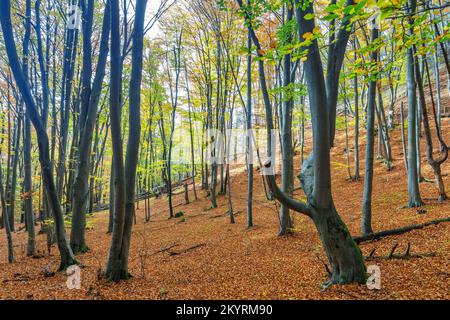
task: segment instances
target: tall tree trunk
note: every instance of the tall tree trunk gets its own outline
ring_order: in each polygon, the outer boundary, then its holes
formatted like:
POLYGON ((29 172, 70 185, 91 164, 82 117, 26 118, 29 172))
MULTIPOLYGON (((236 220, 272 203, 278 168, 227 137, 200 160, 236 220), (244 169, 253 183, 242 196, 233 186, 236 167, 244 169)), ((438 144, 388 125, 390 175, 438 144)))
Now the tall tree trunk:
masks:
POLYGON ((20 140, 22 131, 22 113, 20 110, 17 116, 17 127, 15 131, 14 138, 14 142, 13 151, 14 153, 12 163, 12 169, 11 167, 12 173, 11 182, 9 191, 8 200, 9 207, 8 208, 8 214, 10 221, 10 227, 11 231, 15 231, 15 199, 17 183, 17 168, 20 154, 19 151, 20 140))
MULTIPOLYGON (((377 83, 379 78, 378 74, 372 74, 370 83, 369 84, 368 98, 367 119, 366 155, 365 166, 364 189, 363 197, 362 220, 362 232, 364 235, 373 233, 372 224, 372 200, 373 178, 374 151, 375 119, 376 97, 377 83)), ((371 42, 374 43, 379 37, 379 31, 376 27, 372 29, 371 42)), ((378 53, 376 48, 371 54, 371 59, 372 65, 376 65, 378 61, 378 53)))
MULTIPOLYGON (((97 117, 98 104, 102 89, 106 66, 109 47, 108 48, 110 29, 110 4, 108 0, 105 8, 101 39, 99 53, 99 59, 93 84, 91 90, 91 78, 92 72, 86 71, 84 69, 91 69, 91 63, 87 61, 91 59, 91 50, 90 37, 84 39, 83 70, 84 88, 82 95, 82 113, 80 116, 80 142, 78 148, 78 160, 72 198, 72 229, 70 242, 74 254, 88 250, 85 239, 87 199, 89 194, 89 174, 91 166, 92 140, 94 127, 97 117)), ((92 25, 94 6, 94 1, 90 0, 86 15, 85 24, 85 34, 92 34, 92 25)))
POLYGON ((185 74, 186 88, 188 100, 188 112, 189 124, 190 136, 191 158, 191 171, 193 184, 193 188, 195 200, 199 200, 197 195, 195 178, 196 174, 195 156, 194 143, 194 134, 192 122, 192 110, 191 112, 192 107, 190 94, 189 81, 186 64, 185 67, 185 74))
POLYGON ((381 89, 381 83, 379 83, 377 88, 378 94, 378 102, 377 115, 380 128, 381 132, 381 136, 383 145, 383 150, 385 151, 386 163, 389 172, 392 168, 392 155, 390 139, 389 129, 384 108, 383 103, 383 99, 381 89))
MULTIPOLYGON (((253 206, 252 208, 253 200, 253 177, 254 173, 253 162, 253 146, 251 137, 252 125, 252 57, 250 53, 252 47, 251 32, 250 26, 248 28, 247 43, 247 49, 249 50, 247 60, 247 106, 246 104, 247 112, 247 127, 246 146, 248 163, 247 168, 248 182, 247 217, 247 228, 251 228, 253 225, 253 206)), ((250 3, 250 0, 247 1, 250 3)))
MULTIPOLYGON (((420 196, 419 183, 419 179, 417 167, 418 156, 417 155, 417 100, 416 91, 415 70, 415 65, 413 48, 407 48, 407 84, 408 106, 408 185, 409 200, 408 205, 410 207, 419 207, 424 204, 420 196)), ((411 14, 415 12, 416 4, 416 0, 409 0, 410 10, 411 14)), ((414 34, 412 26, 409 31, 410 36, 414 34)), ((412 18, 410 18, 410 22, 412 22, 412 18)))
MULTIPOLYGON (((129 132, 125 165, 123 167, 122 146, 121 135, 114 137, 120 130, 120 117, 119 110, 111 110, 111 134, 117 145, 115 151, 120 150, 120 154, 114 155, 115 159, 120 165, 114 171, 118 174, 116 178, 116 192, 115 203, 116 207, 112 241, 107 264, 106 276, 112 280, 117 281, 129 278, 128 265, 128 259, 133 221, 135 214, 135 196, 136 174, 139 153, 140 131, 140 97, 142 73, 144 22, 147 0, 136 0, 136 14, 134 23, 132 55, 132 65, 129 98, 129 132), (115 129, 113 134, 113 122, 115 129)), ((111 50, 112 64, 119 58, 120 46, 120 34, 117 30, 120 22, 118 0, 111 0, 111 50)), ((120 101, 120 74, 115 69, 111 76, 111 106, 120 101)))
POLYGON ((136 12, 132 39, 133 43, 132 52, 132 62, 129 95, 129 131, 125 167, 125 221, 120 258, 121 258, 121 278, 127 279, 129 275, 128 270, 128 258, 131 239, 131 232, 134 218, 135 218, 136 179, 141 131, 140 113, 142 73, 143 65, 143 51, 144 23, 147 0, 136 0, 136 12))
POLYGON ((121 124, 121 52, 120 47, 121 43, 120 28, 120 17, 119 0, 110 0, 111 18, 111 31, 110 86, 110 115, 113 156, 114 188, 110 190, 114 195, 114 218, 111 245, 108 255, 105 274, 108 279, 116 281, 120 280, 122 275, 121 248, 123 239, 125 219, 125 178, 121 124))
POLYGON ((68 140, 68 135, 70 115, 70 103, 72 95, 73 82, 75 73, 75 65, 77 53, 78 41, 78 29, 72 29, 66 28, 63 61, 63 70, 61 84, 60 111, 60 139, 57 169, 56 172, 56 186, 59 200, 62 201, 64 182, 66 163, 66 159, 68 140))
MULTIPOLYGON (((33 210, 32 191, 32 172, 31 168, 32 164, 31 157, 31 124, 29 111, 25 109, 23 147, 24 175, 24 205, 26 228, 28 233, 27 256, 34 256, 35 254, 36 241, 35 237, 35 222, 33 210)), ((29 46, 29 42, 31 30, 31 0, 26 0, 26 14, 25 35, 22 48, 23 51, 22 64, 24 76, 27 80, 28 76, 29 46)))
POLYGON ((35 236, 35 222, 33 210, 32 192, 33 192, 32 184, 31 159, 31 126, 29 113, 27 110, 25 113, 25 121, 24 142, 24 194, 25 192, 24 201, 26 226, 28 234, 27 256, 34 256, 35 254, 36 241, 35 236))
POLYGON ((402 145, 403 155, 405 167, 405 168, 408 173, 408 162, 407 153, 406 140, 405 127, 405 123, 404 118, 405 120, 404 111, 404 105, 402 100, 400 109, 401 125, 402 145))
MULTIPOLYGON (((359 105, 358 82, 358 77, 359 76, 355 75, 354 82, 354 105, 355 103, 354 110, 354 116, 355 120, 354 129, 355 130, 354 137, 354 158, 355 164, 354 175, 353 179, 356 181, 360 181, 360 167, 359 144, 359 131, 360 123, 359 125, 360 120, 359 113, 359 105)), ((356 35, 355 38, 353 48, 355 51, 354 56, 355 62, 357 58, 356 43, 356 35)))
POLYGON ((8 212, 5 197, 5 193, 4 191, 2 174, 1 161, 0 162, 0 192, 2 211, 2 219, 5 230, 7 240, 8 260, 9 264, 14 262, 14 252, 12 234, 9 222, 8 216, 8 212))
MULTIPOLYGON (((293 97, 289 97, 288 88, 293 82, 293 78, 291 75, 291 53, 284 55, 284 63, 283 70, 284 74, 283 79, 283 86, 284 90, 282 108, 282 120, 281 124, 282 128, 282 137, 281 141, 283 150, 282 155, 282 184, 281 191, 292 197, 293 187, 293 157, 292 134, 292 115, 294 103, 293 97)), ((278 235, 283 236, 287 234, 288 230, 292 228, 292 222, 290 216, 289 209, 282 204, 280 212, 280 227, 278 235)), ((286 9, 287 11, 286 24, 290 23, 293 18, 294 10, 293 5, 286 9)), ((292 41, 292 36, 289 36, 288 42, 292 41)))

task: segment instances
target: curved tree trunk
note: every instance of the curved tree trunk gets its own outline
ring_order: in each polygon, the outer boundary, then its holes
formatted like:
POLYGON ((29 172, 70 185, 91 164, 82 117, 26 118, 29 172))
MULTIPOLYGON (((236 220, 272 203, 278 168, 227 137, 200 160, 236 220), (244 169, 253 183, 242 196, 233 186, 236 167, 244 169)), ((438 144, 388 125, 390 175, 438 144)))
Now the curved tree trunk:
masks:
MULTIPOLYGON (((318 44, 315 39, 308 48, 308 55, 305 65, 305 72, 307 83, 309 87, 309 99, 311 108, 313 129, 313 152, 303 164, 301 178, 303 189, 307 197, 307 203, 300 202, 288 196, 278 188, 273 172, 268 172, 273 164, 270 158, 272 150, 271 140, 273 125, 272 107, 268 90, 259 40, 256 34, 252 29, 252 38, 255 45, 257 47, 260 79, 266 113, 268 148, 268 154, 269 160, 266 164, 266 178, 271 191, 276 199, 289 208, 312 218, 319 233, 332 270, 331 279, 326 285, 358 282, 363 283, 366 278, 366 271, 363 258, 360 249, 353 240, 345 224, 340 218, 335 209, 331 193, 330 151, 332 136, 329 121, 333 117, 326 106, 331 106, 332 102, 323 94, 326 90, 318 44)), ((300 0, 296 0, 297 17, 300 36, 307 32, 312 32, 315 26, 314 21, 305 19, 305 15, 313 13, 313 2, 308 2, 304 7, 300 0)), ((338 57, 334 63, 329 64, 339 72, 341 63, 339 56, 344 52, 348 41, 348 33, 338 35, 337 43, 340 45, 334 48, 338 57)), ((245 14, 246 21, 251 25, 249 14, 245 14)), ((238 4, 243 8, 243 0, 237 0, 238 4)), ((335 83, 329 83, 327 87, 334 87, 335 83)))
MULTIPOLYGON (((427 62, 425 61, 426 57, 423 57, 425 64, 424 74, 426 72, 429 84, 431 100, 434 116, 438 139, 441 146, 441 155, 440 159, 434 159, 433 150, 433 141, 431 133, 424 89, 423 84, 423 78, 418 67, 417 60, 415 65, 416 69, 416 79, 417 79, 419 95, 422 107, 422 115, 424 128, 424 132, 426 144, 426 157, 428 162, 432 168, 434 173, 439 194, 438 201, 441 203, 447 199, 445 188, 442 177, 441 166, 448 158, 448 148, 442 138, 439 128, 434 100, 431 89, 431 79, 428 68, 427 62)), ((415 53, 415 48, 413 45, 413 49, 415 53)))
POLYGON ((354 282, 363 283, 366 281, 366 270, 364 264, 364 260, 361 251, 354 241, 346 226, 333 206, 328 208, 312 208, 312 217, 318 231, 329 261, 331 266, 331 276, 329 282, 331 284, 345 284, 354 282))
MULTIPOLYGON (((82 115, 80 115, 80 142, 78 148, 78 160, 72 198, 72 228, 70 242, 72 249, 74 253, 85 252, 88 248, 85 241, 85 234, 87 203, 89 192, 89 175, 91 167, 91 158, 93 131, 97 117, 97 112, 106 66, 109 47, 108 48, 110 29, 110 6, 108 1, 105 7, 104 17, 99 54, 99 58, 95 78, 91 89, 91 72, 87 72, 83 71, 83 78, 88 77, 88 83, 84 85, 90 87, 83 93, 82 102, 82 115)), ((89 4, 85 28, 87 34, 92 34, 92 23, 94 7, 94 1, 89 1, 89 4)), ((91 60, 91 45, 84 45, 83 68, 91 68, 91 64, 85 60, 91 60)), ((86 41, 90 43, 90 38, 86 41)))

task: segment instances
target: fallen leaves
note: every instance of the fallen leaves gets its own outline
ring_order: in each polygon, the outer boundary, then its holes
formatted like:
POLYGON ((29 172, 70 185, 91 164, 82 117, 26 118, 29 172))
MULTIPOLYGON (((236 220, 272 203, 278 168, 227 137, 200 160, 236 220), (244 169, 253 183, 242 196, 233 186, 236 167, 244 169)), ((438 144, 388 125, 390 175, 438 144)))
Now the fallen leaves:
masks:
MULTIPOLYGON (((435 256, 418 259, 377 259, 366 263, 379 265, 382 273, 382 290, 372 292, 362 285, 335 286, 321 293, 321 285, 327 279, 327 260, 313 223, 305 217, 293 214, 294 234, 288 237, 277 237, 278 221, 274 203, 266 200, 259 175, 255 174, 254 228, 246 229, 246 175, 242 168, 233 168, 232 187, 234 210, 243 214, 236 215, 236 225, 230 225, 226 213, 227 197, 218 197, 219 208, 209 210, 210 202, 204 192, 199 192, 199 200, 188 205, 179 205, 184 214, 185 223, 178 223, 181 218, 168 220, 167 199, 161 198, 152 203, 152 215, 150 223, 144 223, 143 201, 137 211, 138 223, 133 228, 129 265, 133 278, 117 284, 108 282, 99 276, 99 270, 103 270, 111 239, 107 233, 108 213, 104 212, 88 219, 95 227, 87 231, 87 240, 91 251, 78 257, 83 266, 81 273, 82 288, 78 290, 67 290, 65 273, 58 272, 49 277, 43 273, 45 267, 50 274, 57 270, 59 259, 56 248, 50 256, 45 253, 45 235, 39 235, 37 240, 39 249, 43 256, 39 259, 28 258, 19 248, 26 247, 26 232, 14 233, 17 261, 11 265, 6 263, 6 242, 4 236, 0 237, 0 299, 7 299, 387 299, 450 299, 450 224, 443 224, 360 245, 366 257, 375 249, 377 254, 387 255, 398 242, 399 253, 404 253, 407 244, 411 243, 411 254, 436 252, 435 256)), ((393 170, 389 172, 380 164, 374 180, 373 222, 375 232, 446 217, 450 214, 450 201, 439 205, 436 200, 427 200, 426 214, 418 214, 416 209, 400 209, 407 200, 407 185, 402 156, 396 156, 393 170)), ((337 208, 353 235, 360 235, 360 217, 363 181, 349 182, 345 170, 333 170, 333 195, 337 208)), ((336 141, 338 146, 332 153, 333 161, 343 164, 345 155, 341 152, 345 137, 339 134, 336 141)), ((434 184, 425 183, 420 186, 425 199, 437 198, 434 184)), ((400 132, 397 128, 393 133, 393 154, 401 154, 400 132)), ((443 128, 450 128, 450 119, 444 119, 443 128)), ((444 166, 444 174, 450 174, 450 168, 444 166)), ((445 178, 446 188, 450 191, 449 180, 445 178)), ((297 173, 299 160, 296 156, 295 163, 297 173)), ((364 158, 364 148, 361 144, 361 157, 364 158)), ((302 194, 299 190, 294 193, 300 198, 302 194)), ((428 172, 424 161, 424 175, 428 172)), ((185 195, 178 195, 180 203, 185 195)), ((448 140, 450 130, 445 130, 448 140)))

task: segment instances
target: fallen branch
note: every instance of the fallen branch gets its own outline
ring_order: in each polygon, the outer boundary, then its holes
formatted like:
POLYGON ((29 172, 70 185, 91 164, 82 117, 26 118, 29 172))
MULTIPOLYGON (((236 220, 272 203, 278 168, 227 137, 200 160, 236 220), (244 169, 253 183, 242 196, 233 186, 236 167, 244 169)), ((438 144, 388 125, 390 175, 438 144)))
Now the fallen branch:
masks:
POLYGON ((396 229, 387 230, 363 236, 354 237, 354 241, 358 244, 365 242, 374 240, 378 240, 382 238, 387 236, 403 234, 409 232, 413 230, 421 229, 433 225, 437 225, 441 223, 450 222, 450 217, 446 218, 435 220, 421 224, 416 224, 396 229))
POLYGON ((217 215, 209 217, 211 219, 221 218, 226 216, 226 214, 219 214, 221 215, 217 215))
POLYGON ((154 255, 168 251, 173 248, 179 245, 178 243, 175 243, 171 245, 161 249, 153 253, 152 255, 154 255))
POLYGON ((25 282, 31 280, 31 278, 29 276, 20 274, 21 273, 17 273, 15 274, 14 275, 15 279, 5 279, 4 278, 3 283, 12 282, 25 282))
POLYGON ((375 253, 376 249, 375 247, 370 253, 368 257, 368 258, 372 258, 375 253))
POLYGON ((365 259, 366 261, 383 260, 389 260, 394 259, 403 260, 407 260, 417 258, 435 257, 437 253, 433 252, 429 252, 431 253, 411 254, 407 255, 401 254, 394 254, 391 256, 378 256, 366 257, 365 259))
POLYGON ((189 247, 186 249, 182 251, 176 252, 170 252, 169 250, 169 255, 172 256, 183 254, 195 249, 206 245, 206 243, 203 243, 199 244, 189 247))
MULTIPOLYGON (((229 211, 228 211, 223 214, 212 216, 208 218, 212 219, 215 219, 229 216, 229 211)), ((234 211, 233 215, 236 216, 240 214, 241 212, 240 210, 235 212, 234 211)))

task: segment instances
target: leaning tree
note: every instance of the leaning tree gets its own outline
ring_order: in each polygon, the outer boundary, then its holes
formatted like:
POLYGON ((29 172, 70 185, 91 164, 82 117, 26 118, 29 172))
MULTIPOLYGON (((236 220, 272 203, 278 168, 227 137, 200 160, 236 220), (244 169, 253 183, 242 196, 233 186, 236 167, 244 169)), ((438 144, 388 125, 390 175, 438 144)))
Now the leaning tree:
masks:
MULTIPOLYGON (((256 22, 252 9, 252 4, 244 7, 243 0, 237 0, 248 26, 250 26, 253 42, 257 49, 260 79, 266 114, 268 137, 268 144, 267 148, 269 160, 266 164, 266 179, 273 195, 280 203, 293 210, 311 218, 316 226, 331 266, 331 277, 327 285, 353 283, 363 283, 366 279, 366 270, 363 257, 360 249, 354 241, 345 224, 335 209, 331 189, 330 151, 334 138, 339 80, 339 76, 351 30, 350 13, 345 16, 338 27, 335 19, 331 21, 332 29, 328 50, 327 73, 325 75, 316 35, 317 31, 314 20, 313 0, 295 0, 296 15, 298 32, 304 50, 306 59, 304 65, 312 117, 313 143, 313 151, 303 165, 301 175, 303 189, 307 196, 307 203, 296 200, 281 191, 270 168, 274 165, 271 160, 272 148, 271 140, 273 125, 272 107, 265 74, 264 63, 264 53, 254 27, 256 22)), ((353 6, 354 2, 349 0, 346 5, 353 6)), ((358 14, 356 4, 352 14, 358 14)), ((292 1, 288 2, 293 5, 292 1)))

